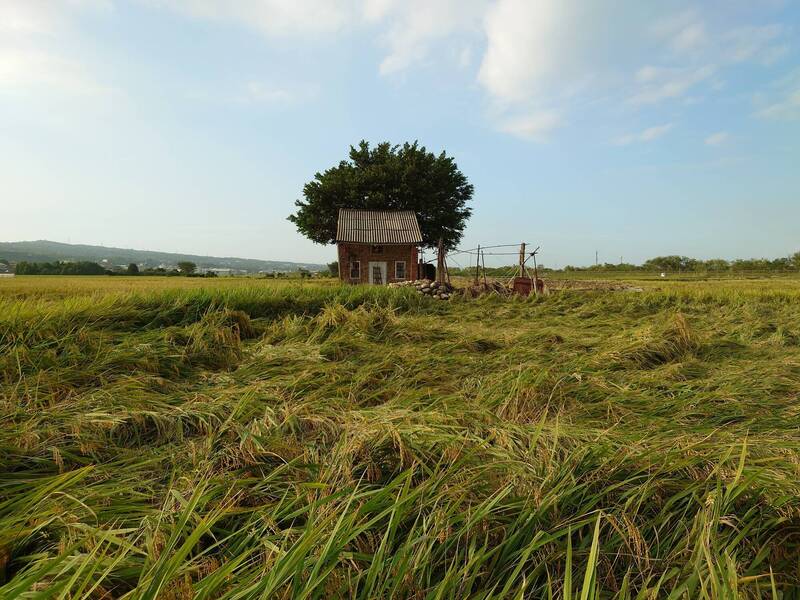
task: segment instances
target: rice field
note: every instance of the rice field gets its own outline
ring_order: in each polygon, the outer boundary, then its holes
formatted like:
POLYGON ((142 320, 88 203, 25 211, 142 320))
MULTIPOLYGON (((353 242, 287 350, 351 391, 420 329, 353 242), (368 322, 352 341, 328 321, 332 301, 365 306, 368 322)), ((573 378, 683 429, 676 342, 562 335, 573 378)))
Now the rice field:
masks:
POLYGON ((564 290, 540 298, 434 301, 405 290, 238 279, 17 277, 0 283, 0 598, 248 599, 253 598, 530 598, 588 599, 677 598, 795 598, 800 596, 800 285, 797 280, 636 283, 642 292, 564 290))

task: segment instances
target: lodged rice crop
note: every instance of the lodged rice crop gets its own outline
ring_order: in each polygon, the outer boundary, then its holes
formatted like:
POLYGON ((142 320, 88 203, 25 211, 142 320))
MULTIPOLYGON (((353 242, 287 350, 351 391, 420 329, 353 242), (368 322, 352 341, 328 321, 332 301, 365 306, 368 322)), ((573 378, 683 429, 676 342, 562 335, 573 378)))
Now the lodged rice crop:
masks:
POLYGON ((331 285, 279 285, 254 281, 190 289, 53 293, 36 290, 31 282, 0 300, 0 598, 565 598, 793 598, 800 585, 800 289, 779 283, 663 285, 635 292, 559 292, 543 298, 433 301, 405 290, 331 285))

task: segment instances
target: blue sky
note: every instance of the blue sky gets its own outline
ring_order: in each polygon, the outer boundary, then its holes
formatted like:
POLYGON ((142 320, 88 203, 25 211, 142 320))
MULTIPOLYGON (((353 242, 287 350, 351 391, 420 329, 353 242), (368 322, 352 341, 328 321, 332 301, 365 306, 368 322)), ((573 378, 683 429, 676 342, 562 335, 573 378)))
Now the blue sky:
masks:
POLYGON ((525 241, 540 245, 547 265, 592 264, 596 249, 602 262, 639 261, 655 255, 682 253, 700 258, 782 256, 800 249, 800 3, 775 0, 676 2, 541 0, 0 0, 0 240, 40 239, 265 259, 332 260, 336 251, 304 240, 286 219, 306 180, 345 157, 348 147, 363 138, 373 142, 417 140, 433 151, 447 150, 475 186, 474 211, 465 235, 464 246, 525 241))

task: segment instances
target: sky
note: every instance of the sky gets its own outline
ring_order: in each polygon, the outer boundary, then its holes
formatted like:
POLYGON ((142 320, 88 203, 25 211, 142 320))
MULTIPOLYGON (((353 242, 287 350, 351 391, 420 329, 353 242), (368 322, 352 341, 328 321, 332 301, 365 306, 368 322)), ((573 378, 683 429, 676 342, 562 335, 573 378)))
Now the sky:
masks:
POLYGON ((527 242, 541 247, 541 260, 549 266, 603 262, 639 262, 656 255, 679 254, 702 258, 779 257, 800 250, 800 2, 789 0, 708 0, 704 2, 608 0, 0 0, 0 241, 36 239, 210 255, 318 262, 334 260, 336 249, 307 241, 286 218, 313 174, 337 164, 358 141, 417 141, 433 152, 447 151, 476 188, 462 247, 527 242))

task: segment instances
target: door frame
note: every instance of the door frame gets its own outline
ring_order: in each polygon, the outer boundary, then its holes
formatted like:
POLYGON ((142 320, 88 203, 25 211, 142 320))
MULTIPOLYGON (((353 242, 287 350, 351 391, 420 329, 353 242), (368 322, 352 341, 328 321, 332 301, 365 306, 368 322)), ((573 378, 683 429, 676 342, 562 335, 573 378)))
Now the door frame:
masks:
POLYGON ((373 266, 379 266, 381 270, 381 274, 384 286, 388 282, 387 278, 388 274, 388 261, 368 261, 368 280, 369 284, 374 284, 373 277, 373 266))

